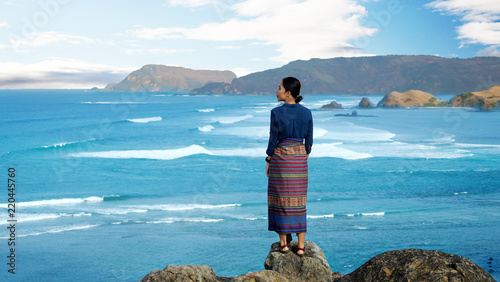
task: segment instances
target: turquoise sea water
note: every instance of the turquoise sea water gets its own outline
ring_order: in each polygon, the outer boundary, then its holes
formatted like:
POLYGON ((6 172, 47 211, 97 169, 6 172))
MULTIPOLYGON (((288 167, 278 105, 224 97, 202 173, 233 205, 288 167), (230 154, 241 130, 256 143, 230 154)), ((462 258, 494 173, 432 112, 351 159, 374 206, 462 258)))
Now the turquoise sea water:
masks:
MULTIPOLYGON (((277 234, 267 231, 267 182, 264 159, 268 135, 270 110, 278 105, 275 96, 192 96, 181 93, 112 93, 75 90, 2 91, 0 95, 0 148, 1 164, 0 217, 2 228, 0 234, 0 281, 102 281, 137 281, 154 269, 162 269, 169 264, 205 264, 211 266, 218 276, 234 276, 251 271, 264 269, 263 264, 271 243, 277 241, 277 234), (8 189, 8 168, 14 168, 16 185, 15 275, 8 273, 9 238, 8 189)), ((468 257, 499 280, 500 276, 500 112, 478 112, 465 109, 356 109, 359 115, 371 115, 375 117, 340 117, 334 115, 350 113, 362 97, 355 95, 305 95, 303 103, 313 111, 315 129, 313 149, 309 159, 308 232, 306 238, 318 244, 323 250, 332 270, 347 274, 377 254, 394 249, 411 248, 433 249, 468 257), (329 111, 319 111, 320 106, 335 100, 349 109, 329 111)), ((372 95, 371 100, 376 104, 383 95, 372 95)))

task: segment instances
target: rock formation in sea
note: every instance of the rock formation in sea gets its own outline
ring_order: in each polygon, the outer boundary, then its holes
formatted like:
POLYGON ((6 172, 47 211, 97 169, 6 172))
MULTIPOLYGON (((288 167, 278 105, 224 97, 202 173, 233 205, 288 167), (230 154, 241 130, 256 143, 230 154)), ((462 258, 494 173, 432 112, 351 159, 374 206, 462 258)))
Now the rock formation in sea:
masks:
POLYGON ((363 97, 360 101, 358 105, 359 108, 374 108, 375 106, 368 97, 363 97))
POLYGON ((343 282, 374 281, 421 281, 492 282, 496 281, 485 270, 466 258, 456 255, 449 254, 439 251, 416 249, 407 249, 391 251, 375 256, 350 274, 344 275, 337 272, 332 272, 323 252, 314 242, 305 241, 305 254, 302 258, 296 254, 297 242, 293 241, 289 244, 291 251, 287 253, 272 251, 274 247, 278 246, 279 242, 273 243, 264 264, 265 270, 254 271, 234 277, 217 277, 213 269, 206 265, 169 265, 163 270, 153 270, 142 278, 141 282, 164 281, 219 281, 223 282, 242 281, 320 281, 343 282))
POLYGON ((201 70, 195 70, 186 68, 161 65, 145 65, 142 68, 131 73, 121 82, 114 84, 110 84, 103 89, 106 91, 188 91, 192 89, 201 87, 209 82, 217 82, 228 83, 237 77, 233 72, 229 71, 201 70))
POLYGON ((336 101, 332 101, 331 103, 323 105, 323 106, 319 109, 324 110, 339 109, 342 108, 342 104, 338 104, 336 101))
POLYGON ((500 99, 500 85, 496 85, 486 90, 478 92, 465 92, 458 95, 451 99, 450 103, 454 106, 477 107, 481 109, 486 111, 491 110, 498 108, 500 99))
POLYGON ((386 95, 384 97, 377 105, 377 107, 387 107, 391 108, 404 107, 412 107, 433 106, 444 105, 448 103, 439 100, 431 94, 429 93, 418 90, 410 90, 403 93, 393 91, 386 95))

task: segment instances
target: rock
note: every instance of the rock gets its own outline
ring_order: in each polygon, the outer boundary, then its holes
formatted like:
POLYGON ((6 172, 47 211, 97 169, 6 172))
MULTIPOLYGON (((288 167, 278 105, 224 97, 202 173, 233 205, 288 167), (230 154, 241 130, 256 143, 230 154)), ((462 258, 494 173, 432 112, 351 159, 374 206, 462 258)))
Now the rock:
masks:
POLYGON ((486 282, 495 280, 480 267, 468 259, 457 255, 448 254, 440 251, 413 249, 405 249, 401 250, 390 251, 379 255, 371 259, 353 272, 340 278, 333 280, 337 282, 380 281, 453 281, 457 282, 476 281, 486 282))
POLYGON ((253 282, 251 281, 260 282, 292 282, 287 277, 275 271, 269 270, 261 270, 263 271, 258 271, 250 272, 246 274, 238 276, 234 278, 228 278, 228 280, 221 280, 219 281, 228 282, 244 282, 242 281, 249 282, 253 282))
POLYGON ((280 252, 272 252, 273 248, 278 247, 280 243, 276 242, 271 246, 271 250, 268 255, 263 266, 268 270, 273 270, 285 276, 291 281, 332 281, 332 272, 323 252, 315 243, 308 241, 305 242, 305 254, 302 258, 296 254, 297 242, 293 240, 289 245, 291 252, 284 254, 280 252))
POLYGON ((465 92, 458 95, 451 99, 450 103, 454 106, 477 107, 483 110, 487 111, 495 109, 499 106, 500 96, 500 85, 496 85, 486 90, 478 92, 465 92))
POLYGON ((374 108, 375 106, 368 97, 363 97, 360 102, 359 101, 358 107, 363 108, 374 108))
POLYGON ((203 281, 205 282, 218 281, 213 269, 206 265, 169 265, 162 271, 157 269, 150 272, 145 277, 140 280, 141 282, 166 281, 172 282, 177 281, 203 281))
POLYGON ((417 90, 410 90, 403 93, 393 91, 388 94, 378 103, 377 107, 412 107, 433 106, 444 105, 448 103, 438 100, 432 94, 425 92, 417 90))
POLYGON ((326 110, 342 108, 342 105, 337 103, 336 101, 332 101, 330 104, 326 104, 321 107, 320 109, 322 110, 326 110))

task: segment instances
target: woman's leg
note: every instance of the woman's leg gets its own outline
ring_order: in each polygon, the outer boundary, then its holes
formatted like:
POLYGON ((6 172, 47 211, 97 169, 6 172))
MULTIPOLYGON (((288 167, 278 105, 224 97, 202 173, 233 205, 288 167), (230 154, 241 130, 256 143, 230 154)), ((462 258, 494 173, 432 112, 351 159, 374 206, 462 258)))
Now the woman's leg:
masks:
MULTIPOLYGON (((279 233, 280 245, 281 246, 283 246, 287 245, 287 234, 283 233, 279 233)), ((289 250, 288 246, 284 248, 282 248, 282 251, 285 252, 289 250)))
MULTIPOLYGON (((305 248, 305 238, 306 232, 299 232, 301 233, 297 233, 298 241, 298 248, 305 248)), ((302 255, 304 254, 304 252, 303 250, 299 250, 298 249, 297 254, 302 255)))

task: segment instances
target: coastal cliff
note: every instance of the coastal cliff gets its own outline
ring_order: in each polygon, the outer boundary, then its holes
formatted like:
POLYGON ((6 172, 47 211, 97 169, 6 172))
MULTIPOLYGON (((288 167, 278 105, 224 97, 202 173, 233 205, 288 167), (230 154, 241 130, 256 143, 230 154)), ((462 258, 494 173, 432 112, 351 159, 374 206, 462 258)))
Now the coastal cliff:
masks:
POLYGON ((131 73, 121 82, 108 84, 104 89, 106 91, 188 91, 192 89, 201 87, 209 82, 215 82, 228 83, 237 77, 233 72, 229 71, 199 70, 195 70, 186 68, 161 65, 145 65, 142 68, 131 73))
POLYGON ((296 254, 297 242, 293 240, 290 244, 291 252, 283 253, 272 251, 274 247, 279 246, 279 241, 273 244, 264 263, 265 270, 251 272, 234 277, 217 277, 213 269, 206 265, 169 265, 162 270, 155 269, 142 278, 141 282, 164 281, 219 281, 223 282, 242 281, 320 281, 343 282, 372 281, 452 281, 471 282, 475 281, 490 282, 496 281, 485 270, 466 258, 438 251, 415 249, 407 249, 391 251, 375 256, 350 274, 344 275, 337 272, 332 272, 323 252, 314 242, 305 241, 305 254, 302 258, 296 254))

